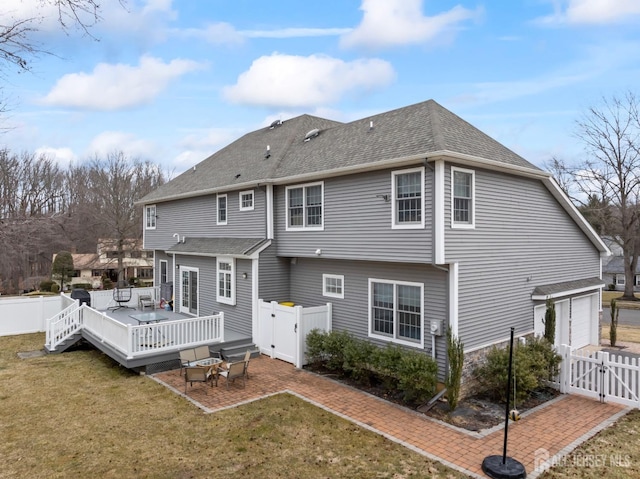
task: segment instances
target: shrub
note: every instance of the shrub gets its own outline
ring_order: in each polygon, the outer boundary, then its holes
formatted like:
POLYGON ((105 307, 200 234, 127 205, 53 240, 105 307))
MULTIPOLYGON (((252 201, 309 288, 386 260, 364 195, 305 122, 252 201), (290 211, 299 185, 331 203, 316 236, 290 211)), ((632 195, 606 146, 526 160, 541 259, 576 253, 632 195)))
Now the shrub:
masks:
POLYGON ((462 372, 464 361, 464 346, 458 337, 453 336, 450 329, 447 334, 447 351, 449 367, 445 381, 445 385, 447 389, 447 396, 449 408, 452 412, 456 407, 459 400, 462 376, 462 372))
POLYGON ((89 283, 77 283, 73 285, 73 288, 81 289, 90 290, 92 289, 92 285, 89 283))
POLYGON ((315 366, 322 365, 332 371, 341 373, 362 383, 369 384, 374 378, 382 382, 384 388, 392 393, 399 392, 403 394, 405 400, 411 402, 423 402, 434 394, 437 381, 437 364, 433 359, 422 352, 410 351, 395 345, 389 345, 385 348, 380 348, 368 341, 352 337, 348 332, 342 331, 323 332, 318 330, 312 330, 307 336, 307 360, 315 366))
POLYGON ((105 289, 113 289, 113 283, 111 279, 105 277, 102 281, 104 290, 105 289))
POLYGON ((545 327, 544 336, 549 343, 554 344, 555 340, 556 320, 555 303, 549 298, 546 302, 545 322, 545 327))
POLYGON ((313 329, 308 334, 306 338, 306 355, 308 363, 314 365, 318 365, 326 360, 325 349, 325 340, 328 334, 318 329, 313 329))
POLYGON ((59 293, 60 288, 58 284, 54 282, 51 286, 50 290, 51 292, 56 294, 59 293))
POLYGON ((405 401, 423 403, 435 394, 437 379, 437 365, 435 361, 424 353, 420 353, 413 351, 404 351, 398 366, 397 376, 399 389, 403 392, 405 401))
POLYGON ((619 309, 617 306, 617 302, 615 298, 612 298, 610 304, 610 315, 611 315, 609 335, 610 339, 610 343, 611 347, 615 347, 617 340, 617 330, 619 314, 619 309))
MULTIPOLYGON (((528 398, 533 391, 544 386, 544 382, 557 374, 561 358, 555 351, 550 343, 543 338, 534 338, 529 340, 524 345, 517 343, 514 347, 512 376, 515 380, 515 402, 521 402, 528 398)), ((514 391, 506 391, 508 376, 509 348, 494 348, 487 355, 487 359, 485 364, 475 369, 474 374, 486 395, 506 403, 508 393, 512 399, 514 391)))
POLYGON ((45 292, 50 292, 51 290, 52 285, 56 283, 52 280, 48 279, 41 282, 39 286, 40 291, 45 292))

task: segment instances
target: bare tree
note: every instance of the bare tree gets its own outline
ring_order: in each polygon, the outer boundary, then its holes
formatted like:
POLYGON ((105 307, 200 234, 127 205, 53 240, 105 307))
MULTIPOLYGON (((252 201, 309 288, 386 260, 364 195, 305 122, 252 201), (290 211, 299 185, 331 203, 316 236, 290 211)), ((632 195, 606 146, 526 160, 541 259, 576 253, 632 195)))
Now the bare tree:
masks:
POLYGON ((90 165, 88 182, 94 198, 93 206, 101 224, 101 230, 106 231, 108 237, 116 240, 118 267, 118 282, 125 281, 123 263, 124 253, 128 240, 142 238, 142 209, 134 205, 135 201, 165 182, 165 175, 160 167, 149 162, 138 159, 129 159, 122 151, 110 153, 106 158, 95 158, 90 165))
POLYGON ((613 96, 609 98, 603 98, 601 105, 590 107, 581 119, 577 121, 577 137, 584 143, 587 159, 575 172, 576 184, 587 198, 596 196, 597 201, 591 201, 607 216, 600 219, 605 233, 621 246, 625 261, 625 299, 634 299, 634 278, 640 249, 640 100, 633 92, 628 92, 622 96, 613 96))

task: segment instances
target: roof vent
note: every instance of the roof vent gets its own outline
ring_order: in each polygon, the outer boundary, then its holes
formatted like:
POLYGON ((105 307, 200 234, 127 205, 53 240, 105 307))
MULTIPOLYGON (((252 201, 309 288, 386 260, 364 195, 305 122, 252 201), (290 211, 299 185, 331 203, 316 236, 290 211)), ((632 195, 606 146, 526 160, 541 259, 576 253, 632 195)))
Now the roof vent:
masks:
POLYGON ((282 121, 279 119, 277 120, 276 120, 271 123, 269 128, 272 129, 276 128, 277 127, 282 125, 282 121))
POLYGON ((266 150, 264 157, 266 159, 267 159, 271 156, 270 151, 270 145, 267 145, 266 150))
POLYGON ((320 131, 318 128, 310 130, 305 136, 304 142, 305 140, 305 142, 309 141, 319 135, 320 131))

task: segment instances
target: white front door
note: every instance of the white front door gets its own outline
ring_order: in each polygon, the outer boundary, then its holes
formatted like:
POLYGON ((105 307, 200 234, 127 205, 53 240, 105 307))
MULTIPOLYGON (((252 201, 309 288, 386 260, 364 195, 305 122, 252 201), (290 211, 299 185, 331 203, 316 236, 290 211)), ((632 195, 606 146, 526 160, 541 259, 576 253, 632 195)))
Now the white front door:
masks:
POLYGON ((198 269, 184 266, 180 266, 180 290, 181 294, 180 303, 180 312, 189 314, 198 315, 198 290, 199 286, 198 281, 198 269))

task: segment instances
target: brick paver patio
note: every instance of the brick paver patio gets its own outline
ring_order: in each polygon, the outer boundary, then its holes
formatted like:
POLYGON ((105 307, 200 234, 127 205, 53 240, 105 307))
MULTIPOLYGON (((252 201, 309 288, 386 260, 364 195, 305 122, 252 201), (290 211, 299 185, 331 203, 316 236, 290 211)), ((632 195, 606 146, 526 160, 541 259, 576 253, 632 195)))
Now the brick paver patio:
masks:
MULTIPOLYGON (((214 388, 200 382, 187 387, 187 398, 209 413, 235 406, 281 392, 289 392, 433 459, 475 477, 485 477, 481 469, 482 460, 489 455, 501 455, 503 446, 503 428, 499 426, 481 433, 468 432, 445 424, 324 377, 296 368, 290 364, 263 356, 251 360, 246 388, 242 388, 242 381, 233 382, 228 391, 223 377, 214 388)), ((537 460, 566 454, 600 430, 614 422, 628 410, 612 403, 605 404, 575 395, 565 395, 528 413, 518 423, 511 423, 509 430, 508 455, 523 463, 530 478, 535 478, 540 471, 536 470, 537 460)), ((154 379, 174 389, 178 394, 184 394, 184 380, 178 370, 155 374, 154 379)))

